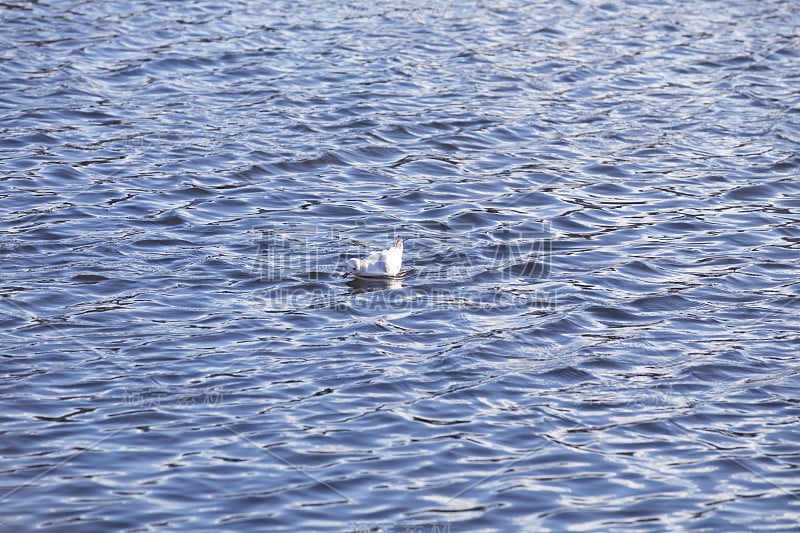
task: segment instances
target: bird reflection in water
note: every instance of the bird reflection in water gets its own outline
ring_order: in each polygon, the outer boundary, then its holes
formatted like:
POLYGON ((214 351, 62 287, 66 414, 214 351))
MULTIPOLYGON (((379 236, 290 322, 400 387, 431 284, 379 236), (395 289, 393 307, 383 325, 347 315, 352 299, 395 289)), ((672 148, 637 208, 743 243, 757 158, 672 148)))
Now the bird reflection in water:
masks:
POLYGON ((346 283, 350 288, 350 294, 359 294, 376 291, 391 289, 398 289, 403 287, 401 275, 391 277, 370 278, 356 277, 346 283))

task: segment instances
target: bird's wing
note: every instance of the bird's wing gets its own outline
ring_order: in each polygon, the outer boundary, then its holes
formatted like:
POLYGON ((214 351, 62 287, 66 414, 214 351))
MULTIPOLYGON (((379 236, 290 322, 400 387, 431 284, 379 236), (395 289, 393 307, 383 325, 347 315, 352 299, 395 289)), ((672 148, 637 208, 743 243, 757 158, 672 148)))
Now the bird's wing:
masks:
POLYGON ((373 252, 361 261, 359 272, 365 275, 380 275, 385 269, 385 260, 382 252, 373 252))

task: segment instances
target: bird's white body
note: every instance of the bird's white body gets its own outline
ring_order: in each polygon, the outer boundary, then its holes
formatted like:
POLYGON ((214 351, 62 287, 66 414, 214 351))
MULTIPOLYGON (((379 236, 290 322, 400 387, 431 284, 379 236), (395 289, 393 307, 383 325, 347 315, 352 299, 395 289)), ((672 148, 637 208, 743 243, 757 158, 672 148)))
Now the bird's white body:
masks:
POLYGON ((403 241, 401 237, 397 237, 396 241, 392 247, 385 250, 374 252, 362 259, 348 259, 346 276, 350 274, 361 277, 391 277, 396 276, 400 273, 402 261, 403 247, 403 241))

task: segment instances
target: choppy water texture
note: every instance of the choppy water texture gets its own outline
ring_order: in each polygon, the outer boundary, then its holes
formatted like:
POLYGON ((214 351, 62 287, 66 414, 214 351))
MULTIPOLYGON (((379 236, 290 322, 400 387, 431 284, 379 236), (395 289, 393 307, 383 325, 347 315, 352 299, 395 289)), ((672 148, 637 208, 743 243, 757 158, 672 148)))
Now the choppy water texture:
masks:
POLYGON ((800 523, 798 252, 800 248, 800 12, 792 1, 464 2, 11 2, 0 10, 1 295, 0 530, 389 530, 401 531, 792 530, 800 523), (341 277, 345 260, 390 245, 396 234, 405 237, 407 276, 391 282, 353 282, 341 277))

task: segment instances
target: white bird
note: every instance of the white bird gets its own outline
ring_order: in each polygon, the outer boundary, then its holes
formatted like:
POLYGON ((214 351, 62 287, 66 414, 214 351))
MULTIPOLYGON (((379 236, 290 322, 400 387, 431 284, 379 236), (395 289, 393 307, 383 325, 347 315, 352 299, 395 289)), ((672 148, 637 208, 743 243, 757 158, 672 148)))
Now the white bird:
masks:
POLYGON ((349 259, 347 263, 347 270, 343 276, 354 275, 360 277, 391 277, 396 276, 400 273, 402 260, 403 246, 403 242, 402 238, 398 236, 393 246, 385 250, 374 252, 363 259, 349 259))

